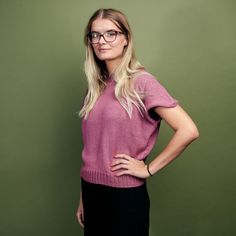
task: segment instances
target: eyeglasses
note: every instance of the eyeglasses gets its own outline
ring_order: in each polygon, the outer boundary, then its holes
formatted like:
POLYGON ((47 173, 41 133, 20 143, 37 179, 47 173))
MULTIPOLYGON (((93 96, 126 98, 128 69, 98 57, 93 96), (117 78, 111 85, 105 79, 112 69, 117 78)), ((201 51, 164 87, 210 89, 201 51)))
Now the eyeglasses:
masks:
POLYGON ((107 31, 103 32, 105 33, 101 33, 94 31, 93 31, 88 34, 88 38, 89 42, 93 44, 97 44, 100 40, 100 39, 102 36, 104 40, 109 43, 110 42, 112 42, 116 40, 118 34, 123 34, 125 33, 118 31, 114 30, 111 30, 107 31))

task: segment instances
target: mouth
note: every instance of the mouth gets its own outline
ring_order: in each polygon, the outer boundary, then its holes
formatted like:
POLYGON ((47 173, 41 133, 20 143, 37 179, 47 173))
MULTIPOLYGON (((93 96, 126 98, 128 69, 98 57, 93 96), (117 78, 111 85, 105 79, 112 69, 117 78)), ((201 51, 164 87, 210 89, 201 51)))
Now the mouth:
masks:
POLYGON ((101 52, 106 52, 110 50, 110 49, 99 48, 98 51, 101 52))

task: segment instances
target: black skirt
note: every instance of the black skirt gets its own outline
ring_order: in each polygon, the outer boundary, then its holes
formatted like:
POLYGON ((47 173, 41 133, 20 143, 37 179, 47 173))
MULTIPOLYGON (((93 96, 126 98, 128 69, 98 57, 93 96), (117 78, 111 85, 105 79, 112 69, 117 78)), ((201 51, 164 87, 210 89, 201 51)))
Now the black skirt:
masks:
POLYGON ((82 193, 84 212, 84 236, 149 236, 149 217, 150 201, 146 185, 146 181, 142 186, 127 188, 118 188, 97 184, 93 184, 81 179, 82 193))

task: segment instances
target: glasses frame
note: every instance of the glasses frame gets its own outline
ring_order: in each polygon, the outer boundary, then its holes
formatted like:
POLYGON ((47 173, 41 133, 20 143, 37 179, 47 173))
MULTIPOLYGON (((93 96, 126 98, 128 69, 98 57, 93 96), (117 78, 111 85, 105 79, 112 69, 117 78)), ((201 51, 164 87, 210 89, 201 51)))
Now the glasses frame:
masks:
POLYGON ((110 43, 115 41, 117 37, 118 34, 124 34, 123 32, 115 30, 108 30, 106 31, 102 33, 101 33, 94 31, 88 33, 87 36, 89 43, 94 44, 98 44, 101 38, 102 36, 103 38, 105 41, 105 42, 110 43), (104 36, 104 34, 108 33, 106 32, 115 32, 116 34, 114 40, 110 41, 107 41, 104 36), (98 42, 94 43, 90 40, 90 36, 92 32, 95 32, 99 34, 99 37, 98 42))

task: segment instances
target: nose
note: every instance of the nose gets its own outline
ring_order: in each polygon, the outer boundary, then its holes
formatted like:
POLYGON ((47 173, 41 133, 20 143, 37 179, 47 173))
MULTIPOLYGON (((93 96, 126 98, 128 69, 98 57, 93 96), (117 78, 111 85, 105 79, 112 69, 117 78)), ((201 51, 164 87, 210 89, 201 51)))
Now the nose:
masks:
POLYGON ((99 43, 102 44, 102 43, 106 43, 106 42, 103 35, 102 34, 99 40, 99 43))

